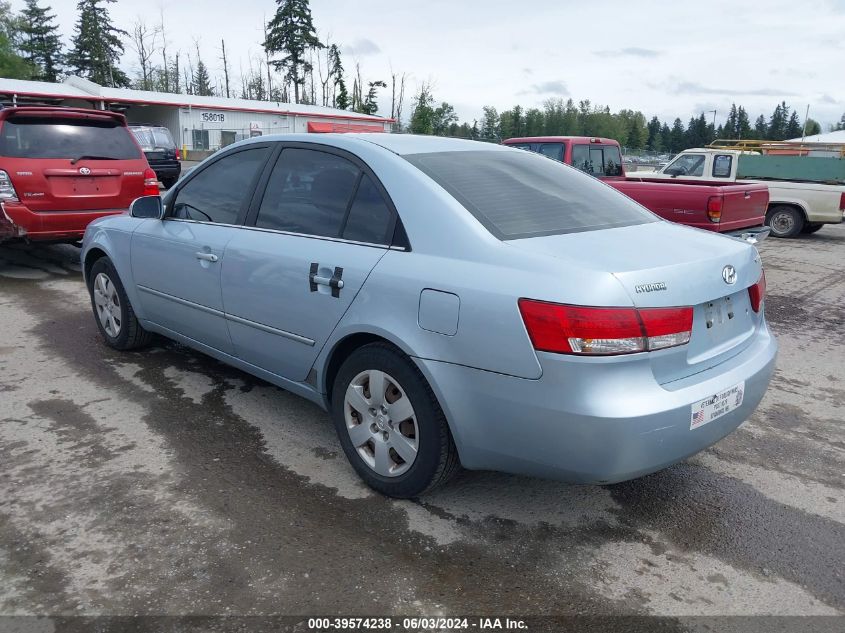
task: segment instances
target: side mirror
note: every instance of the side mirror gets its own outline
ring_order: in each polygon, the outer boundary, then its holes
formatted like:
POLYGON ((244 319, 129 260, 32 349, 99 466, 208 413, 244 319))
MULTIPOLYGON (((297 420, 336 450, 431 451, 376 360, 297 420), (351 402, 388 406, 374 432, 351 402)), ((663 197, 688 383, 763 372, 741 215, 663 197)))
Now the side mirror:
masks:
POLYGON ((136 199, 131 203, 129 211, 131 216, 136 218, 159 219, 163 218, 164 209, 161 196, 144 196, 136 199))
POLYGON ((681 168, 676 167, 673 167, 665 169, 664 173, 665 173, 671 176, 675 177, 681 174, 682 172, 681 168))

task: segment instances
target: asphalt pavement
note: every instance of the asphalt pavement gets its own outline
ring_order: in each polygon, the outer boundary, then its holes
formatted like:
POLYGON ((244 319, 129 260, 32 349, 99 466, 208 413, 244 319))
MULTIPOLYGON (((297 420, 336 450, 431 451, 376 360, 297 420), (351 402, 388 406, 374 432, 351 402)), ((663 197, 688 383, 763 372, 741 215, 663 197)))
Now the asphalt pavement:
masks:
POLYGON ((362 485, 344 458, 328 416, 313 404, 177 344, 164 341, 145 351, 121 354, 104 346, 98 333, 73 246, 0 246, 0 615, 251 615, 274 614, 407 615, 510 614, 533 615, 833 615, 845 613, 845 348, 845 224, 796 240, 768 240, 760 248, 768 278, 767 317, 780 343, 779 365, 763 404, 739 430, 706 452, 652 476, 612 486, 580 486, 486 472, 463 472, 448 487, 415 501, 388 500, 362 485))

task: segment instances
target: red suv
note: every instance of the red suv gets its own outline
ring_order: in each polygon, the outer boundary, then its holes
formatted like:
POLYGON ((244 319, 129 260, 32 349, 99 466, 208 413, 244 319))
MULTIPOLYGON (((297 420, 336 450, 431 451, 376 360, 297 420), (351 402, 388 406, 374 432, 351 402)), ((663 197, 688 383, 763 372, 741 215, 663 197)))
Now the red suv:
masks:
POLYGON ((96 218, 126 211, 133 200, 142 195, 158 195, 157 180, 144 155, 130 131, 122 114, 106 111, 51 107, 22 106, 0 109, 0 241, 17 238, 36 241, 71 242, 81 239, 88 224, 96 218))

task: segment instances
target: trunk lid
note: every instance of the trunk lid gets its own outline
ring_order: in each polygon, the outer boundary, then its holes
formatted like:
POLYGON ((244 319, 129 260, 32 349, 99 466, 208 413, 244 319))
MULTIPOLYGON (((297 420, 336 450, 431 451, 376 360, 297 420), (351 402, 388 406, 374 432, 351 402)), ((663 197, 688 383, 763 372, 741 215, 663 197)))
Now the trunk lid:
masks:
POLYGON ((741 241, 665 222, 509 241, 509 245, 562 260, 568 275, 579 268, 611 273, 624 288, 633 305, 639 308, 692 306, 694 310, 693 327, 690 342, 685 345, 649 353, 655 378, 663 384, 706 370, 734 356, 748 345, 755 330, 761 323, 762 315, 752 311, 747 289, 758 281, 762 271, 759 255, 755 248, 741 241), (729 285, 723 277, 723 271, 730 266, 735 270, 735 282, 729 285))

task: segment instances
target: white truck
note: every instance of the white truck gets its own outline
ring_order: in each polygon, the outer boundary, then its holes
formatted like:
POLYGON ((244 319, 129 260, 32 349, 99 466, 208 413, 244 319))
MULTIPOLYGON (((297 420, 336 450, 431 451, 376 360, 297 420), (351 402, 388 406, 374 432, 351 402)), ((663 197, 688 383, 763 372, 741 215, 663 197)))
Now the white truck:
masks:
POLYGON ((657 172, 636 172, 629 174, 629 178, 640 176, 651 178, 680 178, 686 181, 763 181, 769 186, 769 199, 766 221, 774 237, 795 237, 802 233, 812 233, 819 230, 825 224, 841 223, 845 214, 845 158, 828 157, 770 155, 744 151, 716 148, 697 148, 683 151, 657 172))

